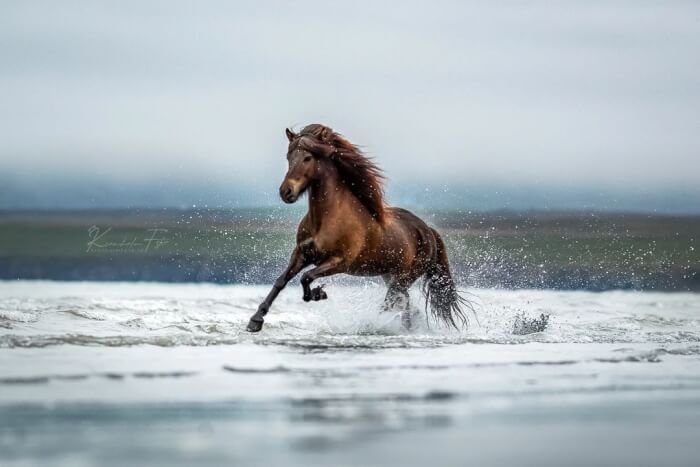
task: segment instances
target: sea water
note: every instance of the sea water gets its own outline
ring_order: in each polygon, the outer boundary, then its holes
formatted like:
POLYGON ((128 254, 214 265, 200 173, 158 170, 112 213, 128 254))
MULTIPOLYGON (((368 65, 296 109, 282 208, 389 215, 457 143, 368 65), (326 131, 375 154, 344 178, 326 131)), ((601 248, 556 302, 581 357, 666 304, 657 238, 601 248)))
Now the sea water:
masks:
MULTIPOLYGON (((303 303, 299 286, 289 286, 275 302, 260 334, 246 333, 245 325, 269 287, 207 284, 16 282, 0 282, 0 466, 41 465, 396 465, 700 465, 700 295, 687 293, 546 291, 538 290, 467 290, 475 308, 468 330, 448 330, 419 317, 408 332, 395 312, 380 312, 384 290, 380 285, 326 287, 330 299, 316 303, 303 303), (518 333, 518 316, 535 317, 550 316, 546 330, 527 334, 518 333)), ((417 291, 412 297, 416 311, 422 307, 417 291)))

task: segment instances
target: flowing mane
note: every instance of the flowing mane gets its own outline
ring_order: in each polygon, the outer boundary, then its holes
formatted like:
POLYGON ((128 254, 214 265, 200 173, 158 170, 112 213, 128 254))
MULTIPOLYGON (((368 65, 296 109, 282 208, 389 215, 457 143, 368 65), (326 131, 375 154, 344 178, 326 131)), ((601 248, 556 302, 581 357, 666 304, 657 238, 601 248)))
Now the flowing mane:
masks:
POLYGON ((385 216, 385 208, 383 183, 385 178, 380 168, 356 146, 340 134, 321 124, 312 124, 305 127, 300 131, 299 136, 312 136, 325 144, 333 146, 334 151, 330 156, 338 171, 342 181, 369 211, 376 220, 383 224, 385 216))

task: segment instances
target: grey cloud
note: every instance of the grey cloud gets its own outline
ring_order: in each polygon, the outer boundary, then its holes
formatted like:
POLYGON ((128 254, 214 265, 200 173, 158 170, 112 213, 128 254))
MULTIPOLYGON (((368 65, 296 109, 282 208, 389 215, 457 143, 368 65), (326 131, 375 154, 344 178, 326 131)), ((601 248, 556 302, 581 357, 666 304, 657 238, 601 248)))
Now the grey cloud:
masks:
POLYGON ((525 186, 530 183, 639 189, 641 183, 659 190, 700 183, 700 51, 699 4, 692 2, 463 2, 358 2, 339 4, 323 2, 44 2, 4 2, 0 8, 0 101, 0 169, 9 174, 49 173, 69 179, 86 175, 119 181, 172 178, 174 184, 185 174, 222 182, 274 175, 273 191, 283 168, 284 126, 319 121, 332 125, 369 149, 398 184, 403 180, 446 180, 454 184, 495 182, 525 186))

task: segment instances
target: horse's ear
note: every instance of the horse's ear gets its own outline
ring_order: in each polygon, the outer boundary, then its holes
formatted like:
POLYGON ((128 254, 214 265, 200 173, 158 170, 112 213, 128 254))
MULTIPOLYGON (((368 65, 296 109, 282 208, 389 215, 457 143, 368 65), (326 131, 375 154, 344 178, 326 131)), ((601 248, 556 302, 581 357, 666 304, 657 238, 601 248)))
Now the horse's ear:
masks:
POLYGON ((291 142, 298 137, 297 136, 293 131, 292 131, 288 128, 286 128, 285 131, 287 137, 290 143, 291 142))

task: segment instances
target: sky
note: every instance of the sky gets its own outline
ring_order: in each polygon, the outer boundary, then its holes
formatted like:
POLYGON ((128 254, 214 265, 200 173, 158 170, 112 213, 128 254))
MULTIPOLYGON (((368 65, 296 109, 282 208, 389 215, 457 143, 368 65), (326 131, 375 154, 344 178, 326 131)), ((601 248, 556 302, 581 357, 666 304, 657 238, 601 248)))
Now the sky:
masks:
POLYGON ((216 1, 29 1, 0 2, 0 208, 33 207, 42 208, 219 205, 279 205, 276 192, 286 169, 284 128, 319 122, 331 126, 365 149, 387 171, 390 198, 397 203, 474 208, 597 208, 700 211, 700 3, 676 1, 582 1, 426 2, 216 1))

